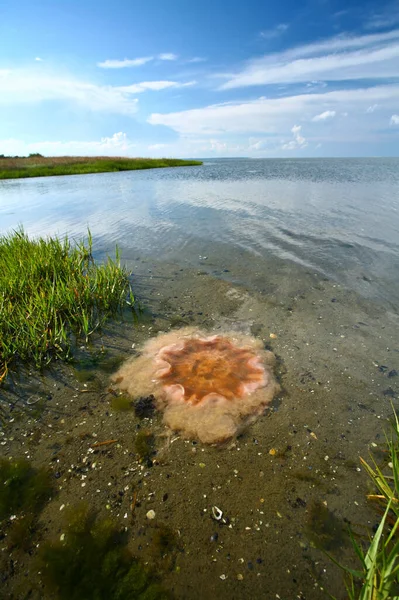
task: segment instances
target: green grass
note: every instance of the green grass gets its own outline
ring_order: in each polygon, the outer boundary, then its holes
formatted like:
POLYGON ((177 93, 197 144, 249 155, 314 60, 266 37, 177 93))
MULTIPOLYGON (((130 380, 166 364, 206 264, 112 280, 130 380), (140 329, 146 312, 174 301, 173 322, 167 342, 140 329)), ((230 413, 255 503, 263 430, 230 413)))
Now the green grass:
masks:
POLYGON ((174 159, 116 158, 98 157, 46 157, 31 155, 30 157, 24 158, 0 158, 0 179, 7 179, 52 176, 83 174, 143 169, 201 165, 201 161, 174 159))
POLYGON ((120 266, 118 250, 115 261, 108 257, 104 264, 97 265, 92 258, 92 239, 89 231, 88 242, 73 245, 66 239, 51 238, 30 240, 23 230, 19 230, 0 238, 0 383, 5 377, 9 369, 21 363, 33 364, 36 368, 41 368, 55 359, 71 358, 73 346, 77 339, 83 337, 87 340, 93 332, 102 326, 107 318, 114 316, 126 305, 133 309, 134 298, 126 270, 120 266))
POLYGON ((351 534, 352 545, 362 567, 358 570, 352 569, 342 566, 335 559, 331 559, 346 572, 346 587, 349 600, 389 600, 399 598, 399 421, 395 412, 392 435, 387 441, 387 455, 388 459, 383 466, 379 466, 373 457, 371 465, 362 459, 361 461, 376 489, 376 493, 367 495, 369 499, 376 502, 382 515, 376 532, 370 542, 368 548, 364 549, 351 534))

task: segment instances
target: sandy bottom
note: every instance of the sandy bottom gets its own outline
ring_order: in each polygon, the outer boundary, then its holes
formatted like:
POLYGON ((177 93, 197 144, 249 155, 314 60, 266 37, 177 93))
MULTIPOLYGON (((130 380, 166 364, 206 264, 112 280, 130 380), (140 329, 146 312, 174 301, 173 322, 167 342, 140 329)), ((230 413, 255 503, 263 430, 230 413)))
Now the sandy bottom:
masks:
POLYGON ((110 328, 92 348, 82 350, 78 367, 58 367, 44 377, 23 376, 1 391, 6 424, 0 439, 2 455, 10 458, 27 457, 37 466, 47 466, 53 473, 57 492, 44 509, 29 551, 7 549, 7 524, 3 527, 0 560, 3 593, 9 598, 45 598, 34 563, 36 548, 46 538, 58 539, 63 532, 63 507, 83 500, 127 529, 130 549, 144 561, 154 566, 176 598, 198 600, 206 598, 235 599, 325 599, 323 588, 340 600, 346 597, 341 571, 327 558, 324 549, 345 564, 358 567, 347 534, 349 523, 359 542, 366 543, 379 516, 365 501, 370 482, 360 466, 359 457, 368 458, 371 450, 380 458, 391 412, 391 400, 397 405, 398 378, 387 374, 399 368, 399 328, 397 315, 365 301, 332 282, 287 263, 252 264, 252 278, 242 285, 248 263, 244 259, 222 275, 210 263, 193 270, 144 260, 132 262, 136 278, 136 290, 146 310, 138 324, 128 323, 110 328), (138 359, 142 347, 159 333, 190 326, 214 334, 230 331, 232 335, 253 336, 277 356, 275 371, 282 389, 269 404, 270 410, 221 447, 212 446, 171 433, 160 412, 141 420, 133 410, 115 410, 115 388, 110 383, 113 361, 138 359), (134 441, 142 432, 154 435, 155 447, 150 459, 141 460, 134 441), (174 533, 177 542, 164 553, 156 548, 156 530, 162 525, 174 533), (150 509, 156 514, 152 521, 146 517, 150 509))

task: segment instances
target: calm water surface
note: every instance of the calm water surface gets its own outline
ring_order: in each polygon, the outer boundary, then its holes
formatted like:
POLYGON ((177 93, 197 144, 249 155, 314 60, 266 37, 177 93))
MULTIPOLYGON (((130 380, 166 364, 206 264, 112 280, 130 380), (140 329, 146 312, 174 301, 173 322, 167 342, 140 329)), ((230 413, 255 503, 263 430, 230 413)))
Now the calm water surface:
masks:
MULTIPOLYGON (((98 174, 0 182, 0 233, 4 233, 22 224, 31 235, 58 234, 81 238, 90 226, 98 250, 112 251, 116 243, 121 247, 125 258, 132 258, 138 253, 174 261, 197 264, 199 256, 206 256, 220 266, 230 267, 239 251, 245 251, 248 257, 267 258, 274 256, 303 265, 336 280, 365 295, 396 307, 399 293, 399 159, 252 159, 206 160, 201 167, 98 174)), ((248 280, 252 268, 248 264, 248 280)))

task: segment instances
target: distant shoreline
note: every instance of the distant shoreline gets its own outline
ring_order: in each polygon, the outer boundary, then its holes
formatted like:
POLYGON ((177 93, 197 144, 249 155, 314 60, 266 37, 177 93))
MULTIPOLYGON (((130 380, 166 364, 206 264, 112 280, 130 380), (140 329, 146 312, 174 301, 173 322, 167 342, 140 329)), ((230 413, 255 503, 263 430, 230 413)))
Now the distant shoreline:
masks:
POLYGON ((172 159, 160 158, 162 159, 138 158, 110 157, 45 157, 39 154, 33 154, 28 157, 10 157, 0 156, 0 180, 36 177, 71 175, 134 170, 187 166, 202 166, 202 161, 194 160, 172 159))

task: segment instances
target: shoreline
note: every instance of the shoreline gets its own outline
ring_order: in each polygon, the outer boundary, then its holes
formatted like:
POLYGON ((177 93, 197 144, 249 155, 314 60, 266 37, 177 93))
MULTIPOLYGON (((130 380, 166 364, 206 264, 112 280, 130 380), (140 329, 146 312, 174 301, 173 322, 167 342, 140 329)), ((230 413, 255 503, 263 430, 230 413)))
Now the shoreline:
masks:
POLYGON ((84 174, 138 170, 173 167, 196 166, 201 166, 203 161, 178 159, 163 159, 111 157, 45 157, 41 155, 31 155, 27 157, 8 157, 0 156, 0 180, 40 177, 84 174))

